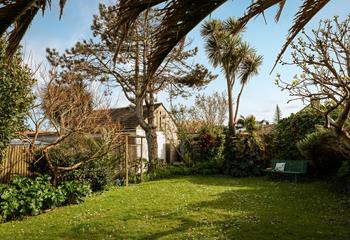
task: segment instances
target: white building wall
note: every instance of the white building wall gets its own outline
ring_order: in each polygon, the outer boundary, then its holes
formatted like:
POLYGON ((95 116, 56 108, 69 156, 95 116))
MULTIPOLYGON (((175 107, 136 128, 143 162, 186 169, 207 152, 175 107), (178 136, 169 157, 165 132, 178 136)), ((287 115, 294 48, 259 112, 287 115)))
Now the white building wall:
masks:
MULTIPOLYGON (((141 158, 141 140, 142 142, 142 158, 149 160, 148 159, 148 150, 147 141, 145 137, 145 132, 141 127, 137 127, 136 130, 136 135, 138 136, 142 136, 142 138, 136 138, 136 142, 137 148, 136 147, 137 154, 136 152, 137 158, 141 158)), ((166 159, 166 136, 163 132, 159 131, 156 132, 157 136, 157 140, 158 148, 157 158, 160 159, 166 159)))
POLYGON ((157 132, 157 136, 158 150, 158 159, 161 159, 166 160, 166 137, 164 133, 162 132, 157 132))
POLYGON ((145 132, 141 127, 137 127, 136 130, 136 135, 138 136, 142 136, 142 138, 136 138, 137 150, 137 157, 140 158, 147 159, 148 161, 148 150, 147 141, 145 137, 145 132), (142 156, 141 153, 141 140, 142 142, 142 156))

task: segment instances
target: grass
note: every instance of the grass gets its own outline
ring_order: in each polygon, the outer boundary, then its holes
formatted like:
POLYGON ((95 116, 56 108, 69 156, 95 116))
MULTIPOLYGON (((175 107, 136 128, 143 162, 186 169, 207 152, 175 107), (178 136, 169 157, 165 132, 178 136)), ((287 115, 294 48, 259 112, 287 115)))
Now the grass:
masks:
POLYGON ((126 188, 116 188, 88 199, 85 203, 79 205, 63 207, 35 217, 29 217, 21 221, 16 221, 0 224, 0 239, 100 239, 251 239, 309 239, 326 240, 350 239, 350 211, 344 199, 328 191, 328 186, 321 182, 295 184, 284 182, 275 182, 260 178, 237 179, 222 177, 183 177, 174 179, 151 182, 126 188))

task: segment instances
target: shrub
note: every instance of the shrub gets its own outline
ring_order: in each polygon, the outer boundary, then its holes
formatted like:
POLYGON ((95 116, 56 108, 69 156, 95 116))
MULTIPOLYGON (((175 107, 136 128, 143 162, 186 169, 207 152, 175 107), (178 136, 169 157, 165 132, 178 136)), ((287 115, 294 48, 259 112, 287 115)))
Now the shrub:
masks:
POLYGON ((217 162, 212 160, 212 161, 203 162, 201 163, 197 163, 191 166, 184 165, 170 166, 167 167, 162 169, 158 169, 149 173, 146 174, 145 178, 146 182, 148 180, 152 180, 168 178, 176 176, 200 175, 216 175, 221 173, 221 170, 222 166, 217 162))
POLYGON ((269 143, 271 155, 274 158, 279 159, 302 160, 307 160, 299 151, 296 144, 303 139, 309 134, 315 132, 317 125, 323 124, 324 120, 322 115, 311 109, 307 108, 297 113, 292 114, 287 118, 281 119, 275 126, 269 143))
POLYGON ((199 157, 198 161, 209 161, 219 157, 222 151, 223 139, 221 131, 216 130, 218 129, 213 128, 209 129, 210 128, 205 128, 203 129, 202 129, 199 135, 197 145, 198 145, 199 157))
MULTIPOLYGON (((82 165, 81 167, 70 172, 66 172, 61 174, 58 179, 58 183, 65 181, 78 181, 82 183, 88 183, 91 187, 92 191, 100 191, 104 189, 108 185, 113 183, 115 176, 115 172, 117 161, 118 163, 116 154, 108 154, 101 159, 97 159, 88 163, 82 165)), ((74 154, 70 153, 67 149, 70 148, 70 144, 62 144, 62 145, 50 150, 50 155, 54 163, 58 163, 62 166, 69 166, 75 163, 80 162, 84 159, 87 159, 86 155, 90 155, 94 153, 89 152, 83 153, 78 151, 74 154)), ((41 158, 41 160, 33 162, 30 166, 30 170, 36 175, 50 174, 49 168, 45 159, 41 158)), ((38 153, 37 157, 41 157, 41 153, 38 153)))
POLYGON ((235 144, 236 146, 236 138, 235 131, 229 128, 230 129, 226 129, 225 136, 224 148, 223 152, 224 158, 224 165, 225 165, 227 161, 233 161, 236 157, 235 144))
POLYGON ((297 146, 301 154, 307 159, 312 161, 312 166, 314 166, 316 171, 320 173, 330 175, 335 173, 339 168, 344 161, 348 159, 349 153, 345 146, 340 139, 335 136, 331 131, 327 130, 323 130, 319 129, 321 130, 315 132, 308 135, 302 140, 297 143, 297 146))
POLYGON ((5 52, 7 45, 7 39, 0 38, 0 113, 1 111, 0 120, 0 151, 4 150, 12 139, 18 134, 15 133, 23 128, 26 116, 33 101, 32 87, 35 82, 28 66, 23 63, 22 57, 18 50, 10 64, 7 58, 5 52))
POLYGON ((350 161, 349 159, 345 161, 344 161, 339 169, 335 178, 335 182, 334 186, 336 190, 350 194, 350 161))
POLYGON ((303 155, 308 159, 312 161, 312 165, 315 169, 317 173, 321 175, 322 177, 327 176, 331 176, 333 180, 333 189, 342 192, 350 193, 350 150, 342 141, 342 140, 329 130, 325 129, 319 129, 319 130, 309 135, 304 139, 298 142, 298 148, 303 155))
POLYGON ((80 182, 74 181, 64 181, 66 182, 62 182, 58 188, 59 189, 57 190, 62 192, 64 196, 64 204, 77 204, 83 202, 84 198, 90 195, 91 193, 91 189, 89 185, 87 184, 81 184, 80 182))
POLYGON ((224 136, 221 128, 217 127, 203 127, 198 134, 193 135, 189 135, 184 142, 183 146, 184 154, 183 154, 185 162, 190 165, 196 163, 214 160, 218 160, 222 159, 222 153, 224 140, 224 136))
POLYGON ((111 185, 114 181, 116 173, 115 172, 117 162, 116 155, 110 154, 103 158, 96 160, 84 165, 80 168, 74 171, 65 174, 61 176, 61 180, 75 180, 80 182, 84 182, 88 183, 91 187, 92 191, 98 191, 105 190, 106 186, 111 185))
POLYGON ((0 204, 0 212, 3 219, 11 219, 25 215, 37 215, 44 209, 52 208, 58 206, 62 204, 64 199, 62 195, 58 192, 56 192, 52 185, 49 182, 47 178, 42 178, 40 177, 33 181, 30 179, 17 177, 10 182, 7 186, 5 186, 1 189, 0 204))
POLYGON ((261 174, 261 169, 265 166, 265 162, 263 150, 262 145, 257 137, 253 135, 244 134, 240 134, 235 136, 231 133, 229 133, 226 139, 225 154, 225 159, 223 165, 223 169, 224 173, 236 177, 240 177, 257 176, 261 174))
POLYGON ((17 177, 8 184, 6 185, 0 186, 0 222, 8 220, 20 218, 26 215, 38 215, 44 210, 67 204, 82 202, 83 198, 90 194, 89 186, 78 183, 70 182, 65 182, 57 188, 54 188, 50 183, 50 177, 38 177, 34 180, 23 177, 17 177))

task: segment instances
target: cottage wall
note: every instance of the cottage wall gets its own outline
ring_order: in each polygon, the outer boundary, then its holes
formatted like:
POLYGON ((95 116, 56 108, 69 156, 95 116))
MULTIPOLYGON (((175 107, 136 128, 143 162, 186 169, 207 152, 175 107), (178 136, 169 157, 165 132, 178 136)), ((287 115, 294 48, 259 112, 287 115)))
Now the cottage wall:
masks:
POLYGON ((165 148, 166 158, 165 158, 168 163, 176 162, 177 160, 177 149, 179 145, 179 141, 177 133, 178 130, 176 125, 174 121, 166 109, 162 106, 161 106, 156 109, 155 114, 155 115, 157 130, 163 133, 165 137, 165 148))
MULTIPOLYGON (((141 158, 141 157, 148 160, 148 152, 147 141, 145 137, 145 132, 139 125, 136 130, 135 132, 138 137, 136 137, 136 146, 137 144, 136 150, 137 154, 137 158, 141 158), (142 156, 141 153, 141 141, 142 143, 142 156)), ((160 131, 156 131, 157 137, 158 149, 157 158, 165 160, 166 158, 166 137, 164 133, 160 131)))

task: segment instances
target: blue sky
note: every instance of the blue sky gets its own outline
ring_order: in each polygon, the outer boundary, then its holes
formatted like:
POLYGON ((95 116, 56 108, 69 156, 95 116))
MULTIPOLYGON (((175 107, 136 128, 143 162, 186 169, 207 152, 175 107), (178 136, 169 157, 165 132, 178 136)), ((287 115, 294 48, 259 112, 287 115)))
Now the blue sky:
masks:
MULTIPOLYGON (((265 13, 267 25, 261 16, 250 22, 247 27, 247 31, 243 34, 243 38, 265 58, 258 77, 251 79, 243 94, 240 109, 240 115, 254 114, 257 118, 272 121, 276 105, 280 106, 283 116, 287 116, 291 113, 297 111, 303 107, 300 102, 294 102, 287 104, 289 97, 287 92, 281 92, 279 88, 274 85, 274 81, 278 73, 286 80, 292 79, 295 74, 300 73, 297 68, 289 66, 279 66, 270 74, 274 62, 285 40, 288 30, 292 23, 293 15, 297 10, 302 0, 288 0, 280 22, 274 23, 274 17, 277 9, 271 9, 265 13)), ((46 12, 44 16, 38 14, 22 43, 27 61, 34 65, 45 63, 45 48, 55 48, 62 51, 73 46, 75 42, 91 37, 90 27, 93 14, 98 14, 98 3, 114 4, 115 0, 69 0, 66 7, 61 21, 58 21, 59 9, 55 0, 52 10, 46 12)), ((197 26, 187 37, 192 40, 192 47, 199 46, 199 52, 193 61, 204 65, 220 76, 213 82, 202 92, 208 95, 215 91, 225 91, 226 87, 224 78, 219 69, 213 69, 207 59, 204 49, 204 43, 199 34, 200 26, 197 26)), ((306 31, 316 27, 320 19, 329 18, 338 15, 343 18, 349 14, 349 0, 332 0, 329 5, 322 10, 308 25, 306 31)), ((244 13, 245 7, 252 1, 242 0, 230 0, 214 12, 209 18, 216 18, 225 19, 232 16, 239 17, 244 13)), ((128 104, 119 91, 115 89, 113 99, 120 107, 128 104)), ((178 101, 189 105, 193 104, 193 99, 179 99, 178 101)), ((167 107, 166 95, 160 93, 158 100, 164 102, 167 107)), ((285 58, 289 58, 289 51, 286 52, 285 58)))

